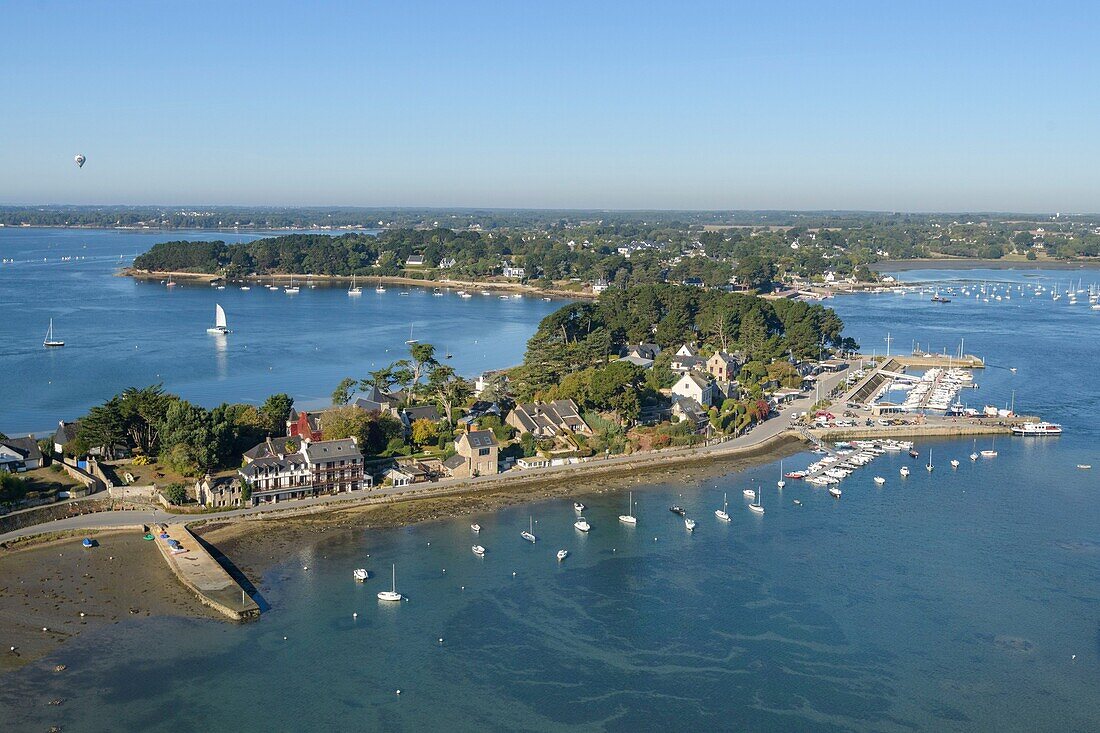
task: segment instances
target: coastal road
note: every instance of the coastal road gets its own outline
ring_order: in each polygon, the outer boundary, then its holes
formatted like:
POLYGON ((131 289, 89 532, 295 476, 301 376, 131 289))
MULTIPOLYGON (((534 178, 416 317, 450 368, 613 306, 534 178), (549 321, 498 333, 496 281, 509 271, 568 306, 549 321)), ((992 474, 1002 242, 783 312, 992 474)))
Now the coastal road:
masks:
MULTIPOLYGON (((795 400, 779 415, 756 426, 747 434, 723 442, 651 453, 617 456, 584 464, 571 464, 527 471, 514 470, 507 473, 470 479, 443 479, 428 485, 422 483, 401 487, 388 487, 307 498, 300 500, 207 514, 174 514, 162 509, 111 511, 86 514, 30 526, 1 535, 0 542, 46 533, 104 529, 145 524, 194 520, 216 520, 294 510, 306 510, 331 504, 349 504, 396 497, 406 494, 420 498, 452 489, 474 488, 511 479, 526 479, 582 470, 586 466, 597 468, 690 455, 711 457, 748 450, 770 441, 791 428, 791 415, 809 409, 815 401, 815 393, 795 400)), ((844 379, 847 371, 826 376, 821 382, 821 394, 825 395, 844 379)))

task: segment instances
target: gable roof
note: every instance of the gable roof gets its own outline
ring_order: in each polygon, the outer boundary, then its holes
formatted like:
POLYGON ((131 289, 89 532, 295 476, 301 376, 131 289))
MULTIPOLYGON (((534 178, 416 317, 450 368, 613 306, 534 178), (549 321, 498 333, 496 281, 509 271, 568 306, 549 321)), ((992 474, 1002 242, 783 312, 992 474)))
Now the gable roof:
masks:
POLYGON ((63 445, 75 438, 79 430, 80 422, 81 421, 77 420, 72 422, 59 421, 59 426, 54 435, 54 441, 56 444, 63 445))
POLYGON ((41 461, 42 456, 41 451, 33 435, 19 438, 5 438, 0 441, 0 445, 8 448, 14 451, 23 457, 24 461, 41 461))
POLYGON ((296 446, 301 443, 301 437, 274 437, 260 443, 247 451, 243 454, 245 459, 251 461, 287 453, 286 449, 287 443, 293 441, 296 446))
POLYGON ((363 458, 355 440, 351 438, 344 439, 317 441, 313 442, 305 441, 302 450, 311 463, 325 460, 363 458))
POLYGON ((409 423, 414 422, 419 419, 427 419, 434 422, 442 419, 438 409, 435 405, 420 405, 422 406, 409 407, 402 410, 402 414, 408 419, 409 423))
POLYGON ((497 442, 493 433, 491 430, 480 430, 468 432, 462 435, 459 439, 460 442, 465 442, 471 447, 481 448, 484 447, 497 447, 497 442))

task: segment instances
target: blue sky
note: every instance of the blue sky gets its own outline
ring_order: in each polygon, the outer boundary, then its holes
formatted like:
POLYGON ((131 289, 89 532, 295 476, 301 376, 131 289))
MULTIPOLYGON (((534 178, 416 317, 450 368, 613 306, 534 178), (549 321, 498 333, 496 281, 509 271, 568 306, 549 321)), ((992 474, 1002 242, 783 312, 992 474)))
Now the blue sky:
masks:
POLYGON ((652 208, 1100 211, 1100 57, 1098 4, 986 2, 481 2, 49 3, 0 1, 0 202, 652 208), (82 171, 71 163, 77 151, 89 157, 82 171))

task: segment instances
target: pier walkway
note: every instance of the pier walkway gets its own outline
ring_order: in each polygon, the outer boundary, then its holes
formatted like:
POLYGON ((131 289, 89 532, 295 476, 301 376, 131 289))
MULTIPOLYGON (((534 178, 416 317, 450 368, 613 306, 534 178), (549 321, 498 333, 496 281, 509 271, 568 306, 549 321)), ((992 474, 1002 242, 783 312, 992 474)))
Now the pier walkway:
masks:
POLYGON ((260 613, 259 606, 240 586, 183 524, 169 524, 154 528, 155 544, 181 583, 195 594, 201 603, 218 611, 232 620, 243 621, 258 618, 260 613), (177 540, 186 552, 179 554, 173 554, 167 539, 177 540), (161 534, 167 534, 169 538, 162 538, 161 534))

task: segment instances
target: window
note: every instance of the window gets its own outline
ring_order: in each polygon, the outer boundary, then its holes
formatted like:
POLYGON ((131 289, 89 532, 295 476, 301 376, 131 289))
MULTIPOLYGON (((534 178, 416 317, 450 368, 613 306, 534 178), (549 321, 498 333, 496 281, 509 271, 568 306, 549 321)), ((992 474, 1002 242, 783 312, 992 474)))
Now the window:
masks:
POLYGON ((490 454, 490 449, 488 448, 480 448, 478 452, 479 457, 480 456, 486 456, 490 454))

